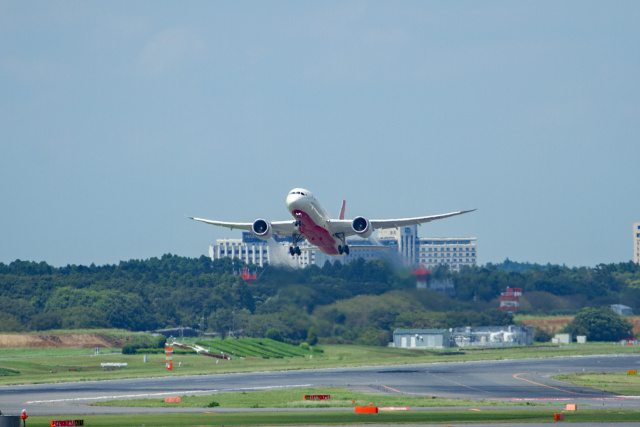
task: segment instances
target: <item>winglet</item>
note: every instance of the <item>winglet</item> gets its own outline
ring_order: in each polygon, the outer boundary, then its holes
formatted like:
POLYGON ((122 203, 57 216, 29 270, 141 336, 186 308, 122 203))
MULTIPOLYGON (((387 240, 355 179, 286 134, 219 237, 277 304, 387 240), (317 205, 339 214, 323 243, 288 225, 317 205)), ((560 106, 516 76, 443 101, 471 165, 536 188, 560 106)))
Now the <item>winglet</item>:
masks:
POLYGON ((342 220, 344 219, 345 211, 346 200, 343 200, 342 202, 341 211, 340 209, 339 219, 342 220))

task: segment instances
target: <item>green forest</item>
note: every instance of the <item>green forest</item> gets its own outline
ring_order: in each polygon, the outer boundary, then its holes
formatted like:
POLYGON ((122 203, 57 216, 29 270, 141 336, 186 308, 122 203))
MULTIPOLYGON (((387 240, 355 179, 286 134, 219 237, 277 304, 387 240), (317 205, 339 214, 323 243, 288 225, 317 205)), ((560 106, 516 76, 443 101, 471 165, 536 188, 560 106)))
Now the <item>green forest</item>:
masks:
POLYGON ((399 270, 382 261, 356 261, 346 265, 335 263, 298 269, 270 266, 263 268, 249 266, 250 271, 257 271, 259 278, 249 284, 236 274, 245 266, 237 260, 225 259, 213 261, 206 257, 189 258, 168 254, 160 258, 124 261, 117 265, 52 267, 48 264, 17 260, 9 264, 0 263, 0 332, 44 331, 58 329, 117 328, 136 331, 183 326, 227 336, 265 337, 269 330, 277 330, 285 341, 303 342, 311 328, 323 342, 386 345, 394 328, 446 328, 463 326, 508 324, 513 316, 499 310, 499 295, 508 287, 521 287, 520 314, 575 314, 585 307, 597 308, 619 303, 632 307, 637 312, 640 308, 640 267, 631 262, 578 268, 554 265, 536 265, 508 261, 463 269, 457 273, 444 268, 436 269, 430 279, 452 281, 457 297, 451 298, 428 290, 418 289, 409 270, 399 270))

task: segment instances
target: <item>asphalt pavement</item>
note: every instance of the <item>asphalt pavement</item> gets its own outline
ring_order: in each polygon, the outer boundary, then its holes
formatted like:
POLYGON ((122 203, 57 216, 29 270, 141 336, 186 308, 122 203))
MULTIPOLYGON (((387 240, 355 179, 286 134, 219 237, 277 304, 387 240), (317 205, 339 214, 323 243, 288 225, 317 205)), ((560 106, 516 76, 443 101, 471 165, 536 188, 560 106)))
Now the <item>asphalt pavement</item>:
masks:
MULTIPOLYGON (((581 387, 555 380, 551 376, 562 373, 589 372, 622 372, 640 368, 640 355, 602 355, 553 358, 488 361, 306 370, 132 379, 123 380, 5 386, 0 386, 0 410, 6 414, 19 414, 23 408, 31 415, 135 414, 144 413, 201 413, 203 408, 138 408, 89 406, 92 402, 117 399, 142 398, 161 398, 167 396, 298 388, 344 387, 358 392, 415 396, 430 396, 461 399, 557 403, 559 408, 570 402, 590 408, 613 408, 640 409, 640 399, 636 397, 625 397, 581 387)), ((238 409, 215 408, 217 412, 237 412, 238 409)), ((422 408, 431 412, 440 408, 422 408)))

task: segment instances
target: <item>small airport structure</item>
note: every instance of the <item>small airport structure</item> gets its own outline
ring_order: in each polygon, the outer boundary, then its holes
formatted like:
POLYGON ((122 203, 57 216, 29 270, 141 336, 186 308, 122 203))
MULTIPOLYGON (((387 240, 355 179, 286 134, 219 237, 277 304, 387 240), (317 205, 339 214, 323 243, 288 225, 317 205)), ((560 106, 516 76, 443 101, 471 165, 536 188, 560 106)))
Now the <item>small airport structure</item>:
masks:
POLYGON ((465 327, 446 329, 396 329, 393 334, 393 341, 389 347, 419 349, 461 347, 491 347, 525 345, 533 345, 533 327, 527 326, 511 326, 489 326, 465 327))
POLYGON ((627 315, 633 315, 634 313, 632 308, 628 306, 620 304, 614 304, 609 307, 616 313, 620 315, 626 316, 627 315))

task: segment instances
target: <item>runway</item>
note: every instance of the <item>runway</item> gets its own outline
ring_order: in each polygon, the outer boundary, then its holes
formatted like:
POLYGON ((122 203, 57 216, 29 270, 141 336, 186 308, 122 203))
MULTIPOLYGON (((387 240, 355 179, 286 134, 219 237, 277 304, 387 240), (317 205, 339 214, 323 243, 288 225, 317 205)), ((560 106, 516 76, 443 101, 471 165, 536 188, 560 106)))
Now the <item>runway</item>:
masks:
MULTIPOLYGON (((277 388, 344 387, 359 392, 396 394, 477 400, 522 401, 552 401, 564 406, 564 402, 589 403, 592 407, 639 408, 640 399, 632 397, 620 397, 609 393, 583 388, 552 379, 551 376, 562 373, 589 372, 625 372, 629 369, 639 369, 640 355, 605 355, 555 358, 489 361, 327 369, 192 376, 181 376, 143 379, 8 386, 0 386, 0 409, 6 414, 18 414, 23 408, 32 415, 134 413, 201 412, 203 408, 121 408, 88 406, 92 402, 105 400, 135 398, 160 398, 168 396, 279 389, 277 388)), ((217 407, 218 412, 226 411, 217 407)))

